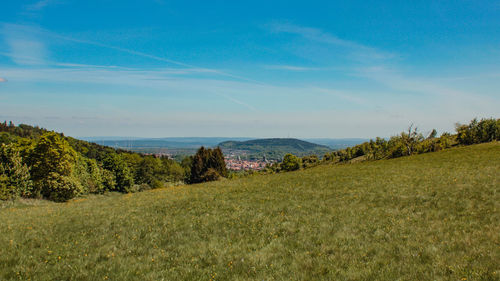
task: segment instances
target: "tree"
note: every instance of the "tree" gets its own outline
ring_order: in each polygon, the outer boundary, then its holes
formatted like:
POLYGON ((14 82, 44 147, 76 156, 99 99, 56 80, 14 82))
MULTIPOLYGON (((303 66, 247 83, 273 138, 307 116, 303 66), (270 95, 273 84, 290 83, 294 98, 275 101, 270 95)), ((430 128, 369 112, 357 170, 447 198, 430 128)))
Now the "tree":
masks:
POLYGON ((292 171, 300 169, 301 163, 301 159, 296 156, 290 153, 285 155, 282 163, 281 164, 281 169, 285 171, 292 171))
POLYGON ((162 174, 163 180, 170 182, 180 182, 184 181, 186 176, 185 167, 184 165, 188 165, 190 170, 190 164, 186 163, 182 164, 180 164, 176 161, 168 158, 169 157, 162 157, 161 160, 163 168, 162 170, 162 174))
POLYGON ((190 178, 190 183, 197 183, 216 180, 222 177, 227 177, 228 174, 223 155, 221 150, 219 147, 215 149, 207 149, 202 146, 192 158, 190 178))
POLYGON ((32 182, 30 179, 30 174, 27 165, 23 163, 18 151, 13 144, 9 145, 2 144, 0 147, 0 199, 4 200, 14 198, 19 196, 28 197, 32 194, 32 182))
POLYGON ((75 169, 77 154, 61 136, 52 132, 43 135, 36 144, 29 158, 29 162, 31 165, 31 174, 34 186, 33 193, 34 198, 42 196, 55 201, 65 201, 74 197, 78 194, 82 192, 82 187, 75 174, 75 169))
POLYGON ((129 192, 134 183, 132 175, 126 163, 121 156, 115 153, 112 153, 107 155, 103 162, 103 168, 104 168, 112 172, 114 176, 114 181, 116 185, 114 187, 111 191, 129 192))
POLYGON ((427 139, 431 139, 436 138, 437 134, 436 128, 435 130, 434 128, 428 136, 427 139))
POLYGON ((146 184, 150 186, 150 188, 157 188, 161 187, 162 183, 159 179, 162 167, 162 162, 158 159, 152 156, 147 156, 142 159, 137 170, 136 175, 135 182, 138 184, 146 184))
POLYGON ((476 119, 474 119, 467 125, 456 124, 457 140, 460 144, 467 145, 478 143, 487 142, 496 140, 500 140, 500 119, 495 119, 492 118, 488 119, 482 119, 479 121, 476 119))
POLYGON ((210 151, 209 149, 210 157, 210 161, 209 166, 215 170, 219 175, 223 177, 227 177, 228 173, 222 150, 218 147, 210 151))
POLYGON ((83 188, 85 193, 103 193, 105 189, 103 181, 103 168, 99 167, 95 159, 89 159, 78 155, 77 160, 76 171, 77 177, 83 188))

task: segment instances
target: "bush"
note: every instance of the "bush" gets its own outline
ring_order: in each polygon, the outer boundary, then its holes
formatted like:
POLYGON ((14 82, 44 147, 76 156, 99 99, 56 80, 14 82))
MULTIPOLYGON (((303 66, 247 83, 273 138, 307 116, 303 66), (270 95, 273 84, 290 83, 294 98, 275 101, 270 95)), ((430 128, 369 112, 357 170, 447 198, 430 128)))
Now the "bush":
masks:
POLYGON ((286 154, 284 157, 283 161, 280 166, 281 166, 281 169, 285 171, 292 171, 300 169, 301 165, 301 159, 296 156, 292 154, 286 154))
POLYGON ((13 144, 8 145, 2 144, 0 147, 0 199, 5 200, 14 198, 19 196, 28 197, 31 195, 33 186, 30 178, 30 174, 27 165, 23 163, 18 151, 13 144))
POLYGON ((218 171, 213 168, 209 168, 202 176, 202 178, 201 178, 203 182, 211 181, 215 181, 220 179, 221 175, 218 172, 218 171))
POLYGON ((82 185, 82 187, 85 193, 97 193, 99 194, 104 192, 105 188, 103 183, 102 170, 97 164, 97 163, 94 159, 90 159, 79 156, 76 167, 76 173, 79 181, 82 185))
POLYGON ((495 119, 491 118, 489 119, 481 119, 481 121, 477 121, 477 119, 473 119, 468 125, 456 124, 457 140, 460 144, 467 145, 478 143, 488 142, 496 140, 500 140, 500 119, 495 119))
POLYGON ((53 201, 59 202, 63 202, 73 198, 82 192, 83 190, 82 186, 76 177, 70 176, 63 176, 55 172, 51 172, 42 182, 42 193, 43 197, 53 201))
POLYGON ((103 192, 108 191, 112 191, 116 190, 116 180, 115 176, 113 172, 105 169, 103 169, 101 170, 102 174, 103 192))
POLYGON ((302 165, 305 169, 306 168, 318 165, 319 163, 319 159, 317 155, 308 155, 310 156, 306 156, 302 157, 302 165))
POLYGON ((152 189, 150 188, 152 187, 147 184, 144 183, 140 184, 135 184, 131 187, 130 191, 131 193, 140 192, 148 190, 152 189))

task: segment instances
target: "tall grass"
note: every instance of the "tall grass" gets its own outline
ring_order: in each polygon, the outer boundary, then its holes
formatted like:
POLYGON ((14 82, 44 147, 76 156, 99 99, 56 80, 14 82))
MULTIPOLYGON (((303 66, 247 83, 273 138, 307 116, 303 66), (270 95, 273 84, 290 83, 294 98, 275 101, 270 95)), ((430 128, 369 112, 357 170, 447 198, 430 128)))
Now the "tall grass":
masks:
POLYGON ((388 160, 331 166, 323 166, 301 171, 271 175, 261 175, 235 180, 169 188, 127 195, 112 194, 83 198, 65 203, 42 201, 21 201, 3 204, 0 210, 0 280, 500 280, 500 144, 496 142, 451 149, 440 152, 388 160))

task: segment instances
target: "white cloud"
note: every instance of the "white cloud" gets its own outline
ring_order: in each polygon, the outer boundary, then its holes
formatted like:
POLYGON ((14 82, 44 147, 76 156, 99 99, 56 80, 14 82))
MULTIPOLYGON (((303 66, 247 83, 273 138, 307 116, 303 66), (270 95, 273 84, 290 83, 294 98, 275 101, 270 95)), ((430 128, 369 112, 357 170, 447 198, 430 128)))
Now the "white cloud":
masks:
POLYGON ((298 72, 313 71, 322 70, 322 68, 308 67, 299 66, 287 65, 267 65, 263 67, 267 69, 278 70, 294 71, 298 72))
POLYGON ((7 43, 8 51, 3 53, 8 55, 14 63, 21 65, 37 65, 44 64, 48 52, 44 42, 40 37, 39 28, 32 26, 9 24, 4 24, 0 30, 0 34, 2 34, 6 43, 7 43))
MULTIPOLYGON (((456 89, 452 86, 439 83, 434 80, 421 77, 413 77, 381 67, 372 67, 359 70, 359 75, 376 81, 401 94, 414 94, 413 99, 426 103, 429 107, 433 107, 444 112, 460 111, 464 115, 469 114, 470 118, 492 114, 497 111, 499 105, 499 101, 478 92, 468 92, 456 89)), ((416 106, 408 104, 407 107, 416 106)), ((409 101, 411 98, 406 97, 409 101)))
POLYGON ((55 2, 51 0, 41 0, 29 5, 24 6, 26 7, 24 8, 29 11, 37 11, 42 9, 49 5, 51 2, 55 2))
POLYGON ((84 40, 61 35, 52 32, 47 30, 32 26, 11 24, 4 24, 2 32, 10 48, 9 55, 13 61, 19 64, 44 64, 46 61, 47 51, 44 42, 37 38, 41 37, 83 44, 91 45, 130 54, 136 56, 145 58, 178 66, 198 72, 212 73, 217 75, 254 83, 265 84, 263 83, 246 77, 215 69, 202 67, 163 57, 146 53, 139 51, 88 40, 84 40))
POLYGON ((278 33, 286 33, 298 35, 305 39, 313 42, 326 44, 338 47, 344 49, 349 52, 354 59, 363 61, 382 60, 390 59, 395 57, 395 54, 384 52, 375 48, 358 43, 353 41, 342 39, 332 34, 328 33, 316 28, 306 27, 285 23, 275 23, 269 25, 271 31, 278 33))

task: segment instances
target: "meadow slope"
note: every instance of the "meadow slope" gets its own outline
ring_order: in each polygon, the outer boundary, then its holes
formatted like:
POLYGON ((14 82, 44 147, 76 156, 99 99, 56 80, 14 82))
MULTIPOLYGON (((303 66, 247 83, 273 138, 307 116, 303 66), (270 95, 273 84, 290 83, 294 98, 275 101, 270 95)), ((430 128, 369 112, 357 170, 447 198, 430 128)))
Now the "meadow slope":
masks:
POLYGON ((450 149, 445 151, 395 159, 333 166, 323 166, 301 171, 178 187, 124 195, 113 194, 83 198, 66 203, 56 203, 38 200, 0 203, 0 280, 322 280, 500 280, 500 142, 450 149))

